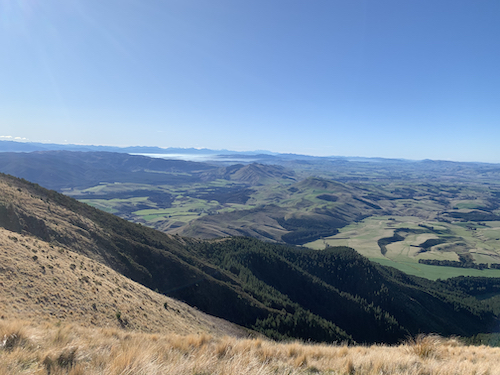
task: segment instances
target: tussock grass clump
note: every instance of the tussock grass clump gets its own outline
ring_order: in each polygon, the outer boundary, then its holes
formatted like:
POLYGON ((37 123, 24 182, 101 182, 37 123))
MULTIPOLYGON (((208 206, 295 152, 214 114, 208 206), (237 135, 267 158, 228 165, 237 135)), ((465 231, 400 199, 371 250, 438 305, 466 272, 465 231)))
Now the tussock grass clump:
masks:
POLYGON ((32 324, 16 321, 0 321, 0 332, 4 335, 18 335, 9 349, 4 345, 0 351, 0 375, 34 374, 39 375, 134 375, 138 374, 151 375, 207 375, 211 374, 224 375, 242 374, 255 375, 304 375, 308 374, 351 375, 357 374, 370 375, 426 375, 479 374, 500 375, 497 363, 500 353, 498 348, 463 346, 455 339, 447 339, 436 336, 418 336, 398 346, 375 345, 371 346, 355 346, 316 344, 296 342, 279 343, 262 338, 242 339, 227 336, 163 334, 152 334, 115 328, 82 327, 75 324, 32 324))
POLYGON ((428 358, 437 358, 439 354, 439 350, 444 340, 440 336, 436 335, 429 335, 419 334, 413 338, 409 338, 406 343, 407 351, 418 356, 423 359, 428 358))
POLYGON ((27 345, 29 341, 26 334, 26 328, 25 330, 26 323, 21 321, 11 321, 9 322, 0 322, 0 349, 11 351, 17 347, 21 347, 27 345))
MULTIPOLYGON (((66 369, 66 370, 71 369, 76 365, 76 354, 78 347, 64 348, 59 354, 55 356, 47 355, 42 362, 46 369, 48 374, 56 373, 58 371, 66 369)), ((78 367, 81 368, 81 366, 78 367)))

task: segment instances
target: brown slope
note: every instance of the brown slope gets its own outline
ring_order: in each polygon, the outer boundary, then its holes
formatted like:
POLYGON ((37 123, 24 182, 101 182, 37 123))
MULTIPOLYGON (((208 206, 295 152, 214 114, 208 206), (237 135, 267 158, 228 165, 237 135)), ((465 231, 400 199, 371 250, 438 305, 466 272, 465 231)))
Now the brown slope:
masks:
POLYGON ((186 334, 199 333, 207 333, 215 335, 231 335, 242 336, 249 335, 247 331, 230 323, 203 313, 176 300, 154 292, 147 288, 130 280, 106 266, 85 256, 75 253, 65 246, 51 244, 34 237, 16 233, 0 228, 0 314, 2 319, 20 319, 38 322, 45 321, 61 321, 78 323, 86 326, 115 327, 151 332, 186 334))
POLYGON ((296 188, 300 190, 305 190, 309 189, 318 190, 326 190, 331 193, 347 193, 352 194, 355 189, 351 186, 347 185, 343 183, 332 180, 319 177, 309 177, 293 185, 296 188))
POLYGON ((185 226, 176 231, 183 236, 205 239, 211 239, 220 237, 243 236, 256 238, 264 241, 281 242, 281 237, 288 232, 277 221, 285 215, 287 210, 274 206, 270 205, 254 209, 234 211, 215 215, 208 215, 192 221, 185 226))

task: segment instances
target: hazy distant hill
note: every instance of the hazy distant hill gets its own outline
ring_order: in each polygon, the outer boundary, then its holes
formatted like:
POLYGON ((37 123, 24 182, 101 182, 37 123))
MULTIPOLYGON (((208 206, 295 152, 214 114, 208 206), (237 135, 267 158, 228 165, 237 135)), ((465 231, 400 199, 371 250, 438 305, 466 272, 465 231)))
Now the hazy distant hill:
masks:
POLYGON ((198 174, 216 168, 206 164, 180 160, 170 160, 150 158, 143 156, 136 156, 123 153, 94 152, 47 151, 45 152, 21 153, 0 153, 0 171, 9 174, 35 182, 49 188, 60 191, 65 188, 72 187, 90 187, 103 182, 110 182, 158 184, 175 184, 199 181, 198 174))
POLYGON ((250 185, 260 185, 271 180, 281 179, 286 180, 295 181, 296 177, 293 171, 285 169, 284 167, 275 165, 266 165, 255 163, 245 165, 237 164, 220 168, 212 171, 206 172, 202 175, 202 178, 207 179, 215 179, 219 178, 239 182, 246 183, 250 185))
MULTIPOLYGON (((68 197, 27 182, 0 175, 0 227, 5 228, 3 254, 32 264, 41 277, 52 276, 60 278, 67 272, 92 293, 92 287, 108 293, 115 281, 101 278, 103 270, 96 261, 150 288, 184 301, 203 311, 278 338, 294 337, 319 341, 397 342, 410 334, 421 332, 468 335, 489 331, 498 325, 498 308, 477 300, 466 292, 472 286, 445 282, 432 282, 373 264, 347 247, 320 252, 260 242, 254 239, 237 238, 208 242, 171 236, 146 227, 131 223, 97 210, 68 197), (19 243, 25 250, 19 254, 19 243), (65 266, 73 259, 74 266, 65 266), (21 235, 17 242, 11 238, 21 235)), ((12 305, 21 309, 30 297, 43 298, 23 287, 26 297, 19 295, 12 305)), ((35 284, 35 273, 25 273, 26 288, 35 284)), ((124 282, 119 282, 116 291, 121 299, 124 282)), ((129 312, 129 324, 140 324, 133 319, 136 313, 129 312)), ((114 307, 112 298, 109 302, 113 308, 119 307, 122 300, 117 298, 114 307)), ((88 297, 97 307, 105 301, 88 297)), ((80 314, 92 314, 92 304, 80 314)), ((48 300, 56 303, 59 299, 48 294, 48 300)), ((483 285, 481 280, 476 280, 476 289, 483 285)))
POLYGON ((221 167, 199 162, 154 158, 123 153, 102 152, 60 151, 37 151, 28 153, 6 152, 0 152, 0 172, 9 174, 38 183, 45 187, 60 191, 68 187, 75 188, 91 187, 102 182, 138 183, 147 184, 165 184, 174 185, 207 181, 219 178, 251 185, 260 184, 270 179, 277 179, 294 180, 294 173, 280 166, 273 166, 254 163, 246 165, 238 164, 227 167, 221 167))
POLYGON ((64 144, 29 142, 19 142, 15 141, 1 140, 0 143, 0 152, 21 152, 44 151, 73 151, 88 152, 92 151, 97 152, 139 153, 176 154, 211 154, 230 153, 226 150, 216 150, 193 148, 166 148, 142 146, 123 147, 105 146, 86 145, 64 144))

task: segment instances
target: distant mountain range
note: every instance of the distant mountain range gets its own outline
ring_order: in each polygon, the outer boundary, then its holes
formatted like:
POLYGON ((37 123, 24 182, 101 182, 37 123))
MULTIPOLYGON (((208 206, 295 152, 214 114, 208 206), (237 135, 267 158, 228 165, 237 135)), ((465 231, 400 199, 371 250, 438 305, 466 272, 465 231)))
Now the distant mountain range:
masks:
POLYGON ((58 151, 38 151, 27 153, 8 152, 0 153, 0 171, 38 183, 43 186, 51 189, 60 190, 70 187, 90 187, 104 181, 127 183, 139 182, 148 184, 163 183, 186 183, 198 181, 201 173, 216 169, 216 167, 203 163, 178 160, 167 160, 159 158, 152 158, 124 153, 68 151, 60 150, 58 151))
POLYGON ((248 163, 255 162, 267 164, 279 164, 283 165, 295 161, 314 161, 315 163, 330 162, 347 162, 387 164, 395 165, 424 164, 427 168, 429 164, 448 165, 454 164, 469 165, 497 166, 499 164, 472 162, 462 162, 426 160, 412 160, 397 158, 363 157, 330 155, 332 156, 317 156, 289 153, 278 153, 265 150, 243 151, 233 151, 225 149, 217 150, 202 148, 181 148, 171 147, 165 148, 150 146, 137 146, 123 147, 96 145, 57 144, 53 143, 23 142, 5 140, 0 140, 0 152, 23 152, 46 151, 68 151, 91 152, 107 152, 137 154, 146 154, 158 157, 172 155, 176 155, 180 158, 184 155, 213 156, 216 163, 234 164, 233 160, 236 156, 239 162, 243 162, 248 158, 248 163))
POLYGON ((64 151, 97 152, 108 152, 138 154, 163 155, 218 155, 222 160, 225 158, 232 158, 236 155, 241 158, 246 158, 253 159, 257 156, 261 159, 277 160, 284 159, 282 160, 337 159, 360 161, 380 162, 389 161, 406 161, 403 159, 390 159, 374 157, 373 158, 359 157, 331 156, 327 156, 323 157, 290 153, 278 153, 265 150, 245 151, 233 151, 225 149, 220 150, 216 150, 204 148, 180 148, 170 147, 166 148, 147 146, 138 146, 122 147, 95 145, 85 145, 63 144, 48 143, 26 142, 22 142, 2 140, 0 143, 0 152, 23 152, 46 151, 64 151))
POLYGON ((4 140, 0 142, 0 152, 22 152, 45 151, 61 151, 59 150, 87 152, 93 151, 126 153, 139 154, 206 154, 217 155, 240 154, 250 155, 263 154, 274 154, 268 151, 255 151, 241 152, 225 150, 214 150, 203 148, 176 148, 172 147, 166 148, 143 146, 120 147, 108 146, 85 145, 63 144, 28 142, 20 142, 4 140))

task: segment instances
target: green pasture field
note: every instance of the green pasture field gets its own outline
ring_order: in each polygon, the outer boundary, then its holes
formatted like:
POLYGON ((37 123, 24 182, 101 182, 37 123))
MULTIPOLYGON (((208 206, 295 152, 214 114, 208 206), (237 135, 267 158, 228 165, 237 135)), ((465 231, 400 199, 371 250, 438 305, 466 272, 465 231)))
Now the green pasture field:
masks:
POLYGON ((208 202, 200 199, 190 198, 179 196, 174 201, 171 208, 163 209, 155 209, 155 208, 140 210, 133 212, 135 216, 140 217, 145 221, 149 223, 153 223, 160 220, 167 220, 181 221, 186 223, 200 216, 205 215, 212 211, 216 211, 220 206, 217 202, 213 201, 208 202))
POLYGON ((135 221, 142 222, 153 227, 159 222, 171 221, 177 223, 181 222, 185 224, 202 216, 256 207, 251 204, 247 205, 235 203, 226 203, 222 205, 214 200, 199 199, 190 197, 189 194, 195 193, 200 189, 211 191, 221 187, 234 186, 232 182, 225 180, 216 180, 206 184, 195 184, 173 187, 169 185, 162 185, 158 186, 143 184, 122 183, 102 184, 83 190, 72 190, 69 195, 78 195, 82 196, 122 194, 144 190, 144 196, 122 199, 118 198, 108 199, 80 198, 79 200, 107 212, 124 216, 135 221), (153 202, 148 200, 150 192, 166 193, 175 197, 169 208, 162 208, 153 202))
POLYGON ((80 200, 80 201, 96 208, 103 211, 113 214, 117 214, 118 212, 108 200, 96 199, 82 199, 84 200, 80 200))
POLYGON ((487 205, 484 201, 480 200, 460 200, 458 201, 454 201, 454 208, 459 209, 481 209, 487 206, 487 205))
POLYGON ((334 236, 328 237, 306 244, 305 246, 319 250, 323 249, 328 246, 348 246, 374 261, 397 268, 407 273, 425 277, 430 279, 445 278, 463 275, 495 277, 500 277, 500 270, 490 269, 484 270, 426 265, 418 263, 419 259, 427 259, 459 261, 458 254, 469 253, 476 263, 500 263, 500 222, 470 223, 453 223, 430 221, 411 216, 372 216, 360 222, 351 224, 341 229, 339 233, 334 236), (387 252, 383 255, 377 241, 383 238, 392 237, 397 229, 403 228, 424 231, 424 233, 399 232, 405 239, 386 245, 387 252), (433 246, 426 252, 419 245, 430 239, 441 239, 447 242, 433 246), (426 230, 427 226, 435 231, 426 230))
POLYGON ((81 199, 80 201, 107 212, 111 213, 116 214, 120 212, 120 207, 127 205, 132 205, 134 206, 141 203, 146 203, 148 197, 134 197, 136 198, 122 199, 81 199))
POLYGON ((372 216, 360 222, 353 223, 341 229, 337 235, 324 238, 304 245, 314 249, 321 250, 328 246, 348 246, 353 248, 362 254, 370 258, 384 258, 377 243, 379 239, 393 236, 395 228, 418 228, 419 218, 411 217, 399 217, 398 220, 391 220, 393 216, 372 216))
POLYGON ((454 277, 463 276, 488 277, 493 277, 497 278, 500 277, 500 270, 492 269, 483 270, 449 267, 426 265, 408 261, 408 262, 389 260, 391 259, 371 258, 370 260, 385 266, 393 267, 405 273, 433 280, 441 279, 442 280, 454 277))

